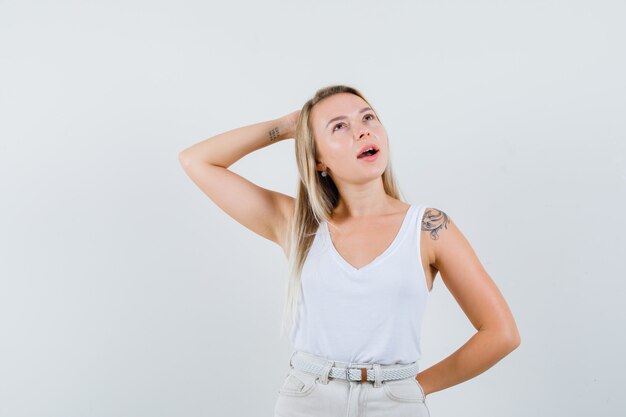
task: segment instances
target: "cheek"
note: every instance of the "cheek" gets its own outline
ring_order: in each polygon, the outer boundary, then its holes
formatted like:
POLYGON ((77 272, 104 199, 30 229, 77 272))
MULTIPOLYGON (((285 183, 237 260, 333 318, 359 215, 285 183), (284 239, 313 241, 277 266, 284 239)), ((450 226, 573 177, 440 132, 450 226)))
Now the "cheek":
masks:
POLYGON ((329 141, 325 144, 326 154, 331 158, 337 158, 341 157, 346 153, 352 152, 354 145, 348 138, 341 138, 337 137, 329 141))
POLYGON ((353 146, 348 146, 344 144, 335 143, 335 144, 329 146, 326 150, 325 156, 325 160, 328 165, 333 166, 335 171, 341 171, 346 167, 350 167, 350 162, 353 157, 356 162, 356 156, 352 154, 355 152, 353 146))

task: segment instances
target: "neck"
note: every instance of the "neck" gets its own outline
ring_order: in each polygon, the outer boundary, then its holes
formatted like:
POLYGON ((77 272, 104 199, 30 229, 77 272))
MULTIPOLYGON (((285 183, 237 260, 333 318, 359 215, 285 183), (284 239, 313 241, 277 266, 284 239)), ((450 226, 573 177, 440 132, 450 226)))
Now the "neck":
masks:
POLYGON ((361 218, 366 218, 386 214, 397 209, 397 200, 386 194, 381 177, 376 181, 358 185, 352 184, 336 188, 339 190, 339 202, 333 211, 332 217, 336 219, 361 218))

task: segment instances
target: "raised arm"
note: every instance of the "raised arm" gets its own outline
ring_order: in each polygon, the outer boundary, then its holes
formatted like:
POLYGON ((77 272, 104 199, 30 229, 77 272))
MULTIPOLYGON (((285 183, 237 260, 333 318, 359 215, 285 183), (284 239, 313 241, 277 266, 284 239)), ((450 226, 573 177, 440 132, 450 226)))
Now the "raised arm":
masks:
POLYGON ((293 138, 299 110, 280 118, 237 128, 214 136, 185 149, 179 153, 179 160, 186 173, 193 181, 214 203, 235 220, 252 231, 280 245, 287 255, 286 227, 293 212, 294 198, 284 194, 258 186, 245 178, 229 170, 228 167, 247 154, 282 140, 293 138))

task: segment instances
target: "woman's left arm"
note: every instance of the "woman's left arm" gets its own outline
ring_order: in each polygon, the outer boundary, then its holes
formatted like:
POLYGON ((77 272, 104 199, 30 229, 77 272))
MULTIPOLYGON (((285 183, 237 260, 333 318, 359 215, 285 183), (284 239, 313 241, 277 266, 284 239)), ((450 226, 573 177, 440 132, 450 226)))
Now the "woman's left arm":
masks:
POLYGON ((416 378, 427 394, 445 389, 477 376, 491 367, 520 345, 521 339, 513 316, 504 298, 494 282, 483 267, 471 246, 459 229, 447 214, 434 208, 427 208, 422 223, 422 232, 428 235, 432 252, 433 266, 439 270, 443 281, 477 331, 465 344, 448 357, 418 374, 416 378))

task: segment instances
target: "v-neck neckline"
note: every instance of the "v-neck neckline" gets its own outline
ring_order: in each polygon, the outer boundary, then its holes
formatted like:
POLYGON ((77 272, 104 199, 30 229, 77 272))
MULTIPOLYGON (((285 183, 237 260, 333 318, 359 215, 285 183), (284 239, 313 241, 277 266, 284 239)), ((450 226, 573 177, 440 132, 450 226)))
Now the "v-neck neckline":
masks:
POLYGON ((408 223, 411 214, 414 208, 414 205, 409 205, 409 207, 406 211, 399 230, 390 244, 386 249, 367 264, 359 268, 354 267, 353 265, 346 261, 336 248, 332 240, 328 227, 328 221, 323 222, 324 231, 327 243, 334 258, 340 265, 350 273, 355 274, 361 273, 369 269, 381 261, 396 247, 404 233, 408 223))

